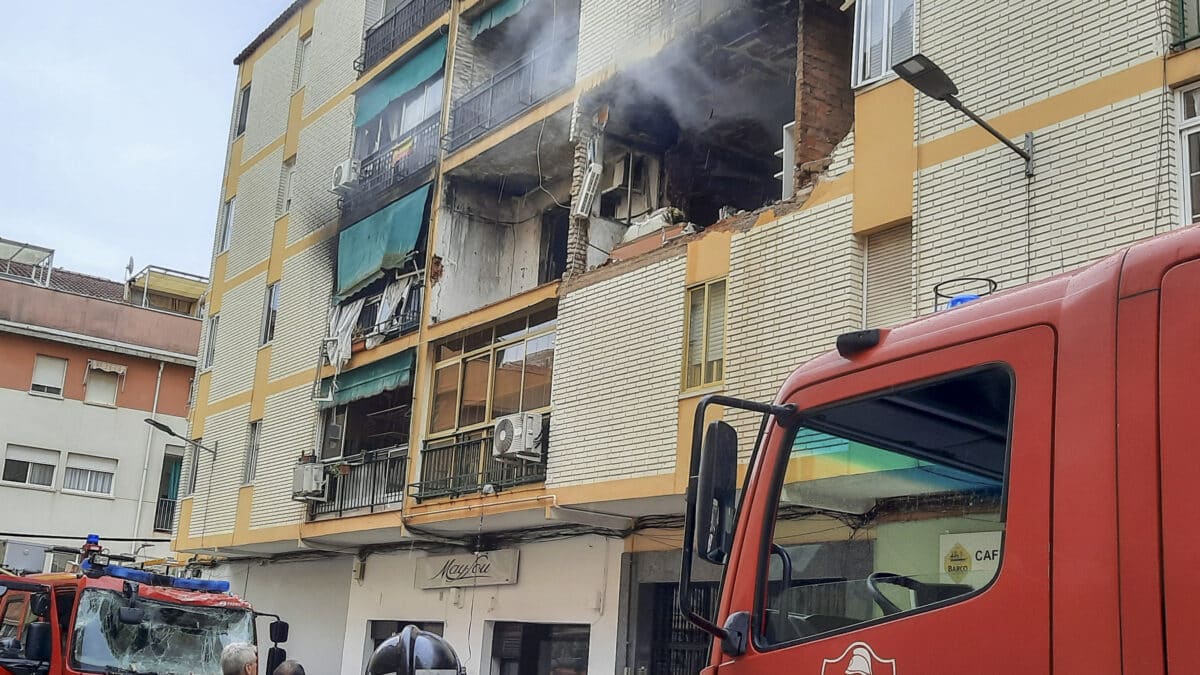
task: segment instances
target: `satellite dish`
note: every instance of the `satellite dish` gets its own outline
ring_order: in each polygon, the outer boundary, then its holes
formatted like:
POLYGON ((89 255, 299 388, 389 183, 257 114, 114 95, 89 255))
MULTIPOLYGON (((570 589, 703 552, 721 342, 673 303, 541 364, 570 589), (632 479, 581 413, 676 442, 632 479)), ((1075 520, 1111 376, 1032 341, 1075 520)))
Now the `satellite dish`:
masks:
POLYGON ((130 256, 126 269, 127 273, 127 277, 131 277, 133 273, 134 269, 134 257, 130 256))

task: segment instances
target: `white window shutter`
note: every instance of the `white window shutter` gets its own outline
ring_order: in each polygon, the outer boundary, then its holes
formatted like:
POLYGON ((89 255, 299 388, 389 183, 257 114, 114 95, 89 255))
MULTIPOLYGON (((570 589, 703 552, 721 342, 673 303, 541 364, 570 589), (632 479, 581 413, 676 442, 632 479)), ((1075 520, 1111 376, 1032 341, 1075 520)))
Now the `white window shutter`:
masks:
POLYGON ((85 390, 85 401, 105 405, 116 405, 119 381, 119 374, 96 369, 89 369, 85 390))

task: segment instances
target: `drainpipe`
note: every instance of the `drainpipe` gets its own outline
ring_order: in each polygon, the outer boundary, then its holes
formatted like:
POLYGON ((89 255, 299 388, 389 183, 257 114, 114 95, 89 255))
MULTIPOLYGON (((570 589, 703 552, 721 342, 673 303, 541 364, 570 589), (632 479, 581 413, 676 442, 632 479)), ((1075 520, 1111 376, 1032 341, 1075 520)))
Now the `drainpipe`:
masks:
MULTIPOLYGON (((144 508, 144 502, 146 483, 152 448, 152 444, 155 428, 148 426, 144 458, 141 475, 141 481, 135 516, 135 520, 132 537, 136 539, 139 535, 141 519, 144 508)), ((157 412, 162 378, 165 362, 160 361, 159 365, 151 414, 151 420, 157 420, 157 412)), ((134 540, 131 544, 131 553, 137 555, 139 542, 134 540)))

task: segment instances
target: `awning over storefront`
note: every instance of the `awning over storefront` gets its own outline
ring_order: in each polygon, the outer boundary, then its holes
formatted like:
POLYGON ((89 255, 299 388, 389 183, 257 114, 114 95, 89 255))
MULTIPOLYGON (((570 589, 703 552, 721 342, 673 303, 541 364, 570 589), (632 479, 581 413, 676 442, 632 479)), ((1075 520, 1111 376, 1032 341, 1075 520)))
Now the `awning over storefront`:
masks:
POLYGON ((471 38, 473 39, 485 31, 497 26, 517 13, 531 1, 529 0, 500 0, 471 23, 471 38))
POLYGON ((432 183, 426 184, 342 231, 339 235, 336 300, 340 303, 382 275, 386 270, 402 268, 417 244, 425 219, 426 208, 432 183))
MULTIPOLYGON (((336 379, 336 389, 332 400, 321 403, 323 409, 364 399, 411 384, 413 367, 415 359, 415 348, 411 348, 400 353, 340 374, 336 379)), ((331 378, 326 378, 322 385, 326 391, 331 384, 331 378)))
POLYGON ((373 118, 385 109, 391 101, 402 96, 435 75, 443 68, 447 49, 447 36, 442 36, 383 78, 356 94, 356 104, 355 127, 360 126, 373 118))

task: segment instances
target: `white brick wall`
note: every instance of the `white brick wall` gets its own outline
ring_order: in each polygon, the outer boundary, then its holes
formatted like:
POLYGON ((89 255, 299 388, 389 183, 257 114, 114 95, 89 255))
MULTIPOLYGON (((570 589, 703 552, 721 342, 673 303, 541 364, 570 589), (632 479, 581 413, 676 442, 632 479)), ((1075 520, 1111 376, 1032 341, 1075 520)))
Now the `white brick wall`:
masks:
POLYGON ((253 382, 257 351, 259 347, 262 314, 265 300, 266 274, 259 274, 248 281, 227 291, 223 299, 221 307, 209 400, 216 401, 249 390, 253 382))
POLYGON ((284 262, 280 286, 280 304, 269 369, 269 379, 274 380, 315 367, 322 339, 327 331, 327 314, 332 287, 334 246, 330 238, 289 258, 284 262))
MULTIPOLYGON (((919 1, 917 20, 917 49, 931 58, 958 84, 963 102, 985 119, 1025 105, 1163 53, 1167 40, 1161 22, 1175 4, 1170 0, 1134 2, 1074 2, 1052 6, 1038 0, 986 3, 973 0, 919 1), (972 30, 963 30, 964 21, 969 21, 972 30)), ((918 96, 919 134, 925 139, 971 124, 963 116, 941 103, 918 96)))
POLYGON ((852 127, 849 132, 834 148, 830 155, 831 163, 822 177, 823 180, 831 180, 844 174, 853 168, 854 152, 854 131, 852 127))
POLYGON ((1179 219, 1173 124, 1162 116, 1170 100, 1157 90, 1036 132, 1036 177, 1027 185, 1021 160, 1004 147, 995 146, 918 173, 914 200, 917 310, 924 313, 933 310, 933 285, 943 280, 967 275, 992 278, 1005 288, 1065 271, 1102 257, 1127 244, 1173 227, 1179 219))
POLYGON ((291 500, 292 469, 301 453, 313 449, 316 430, 317 407, 309 398, 309 389, 306 385, 268 397, 266 402, 255 485, 256 486, 250 522, 251 528, 281 525, 299 522, 304 519, 304 505, 291 500))
POLYGON ((243 405, 209 417, 205 424, 204 446, 218 450, 215 468, 209 454, 202 451, 200 455, 200 469, 193 498, 193 506, 189 537, 199 537, 202 531, 207 535, 231 532, 234 528, 236 514, 238 491, 241 485, 243 463, 248 435, 249 415, 249 405, 243 405))
POLYGON ((286 34, 254 63, 251 78, 251 91, 249 112, 243 143, 242 161, 247 160, 268 145, 282 136, 286 131, 290 99, 296 62, 298 39, 298 29, 293 29, 286 34))
POLYGON ((548 461, 547 486, 554 486, 668 473, 675 469, 677 419, 675 413, 680 388, 686 261, 683 257, 656 263, 570 293, 560 301, 554 371, 552 427, 548 461))
POLYGON ((361 50, 366 7, 365 0, 325 0, 317 6, 314 19, 309 70, 305 87, 304 114, 308 115, 355 81, 358 75, 354 68, 354 62, 361 50))
POLYGON ((333 167, 350 156, 352 142, 354 98, 348 98, 303 129, 300 135, 296 159, 297 179, 295 202, 289 213, 289 225, 287 240, 289 244, 339 219, 337 196, 329 190, 333 167))
MULTIPOLYGON (((851 233, 852 208, 848 197, 807 210, 791 214, 772 224, 735 234, 731 242, 725 360, 726 394, 764 401, 773 400, 787 376, 806 361, 833 348, 836 335, 858 328, 861 316, 861 244, 851 233)), ((738 429, 743 449, 748 450, 757 430, 757 416, 730 414, 729 419, 738 429)))
POLYGON ((612 65, 625 64, 650 55, 658 50, 671 32, 694 27, 699 19, 700 0, 583 0, 580 9, 580 29, 576 81, 580 82, 612 65))
POLYGON ((268 259, 270 253, 275 219, 283 152, 276 149, 244 173, 239 179, 231 244, 228 252, 226 275, 231 278, 268 259))

